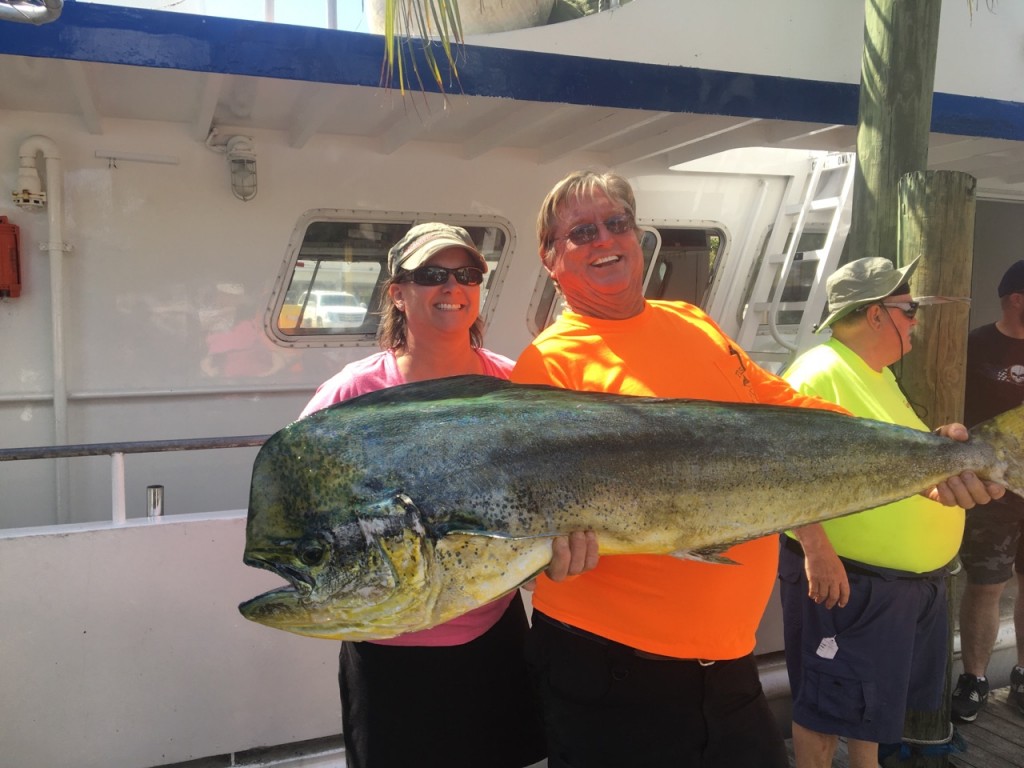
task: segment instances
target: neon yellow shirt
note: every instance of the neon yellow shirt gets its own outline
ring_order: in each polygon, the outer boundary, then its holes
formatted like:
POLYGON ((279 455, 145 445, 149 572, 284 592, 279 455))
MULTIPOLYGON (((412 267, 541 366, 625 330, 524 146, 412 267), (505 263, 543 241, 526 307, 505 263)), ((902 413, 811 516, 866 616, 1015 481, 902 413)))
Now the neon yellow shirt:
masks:
MULTIPOLYGON (((918 495, 903 500, 845 517, 827 521, 822 524, 832 545, 840 556, 868 564, 917 573, 934 570, 948 563, 957 554, 964 528, 964 511, 958 507, 948 507, 918 495)), ((841 405, 857 416, 928 431, 903 394, 890 370, 874 371, 852 350, 833 338, 801 355, 784 374, 784 378, 797 390, 841 405)))

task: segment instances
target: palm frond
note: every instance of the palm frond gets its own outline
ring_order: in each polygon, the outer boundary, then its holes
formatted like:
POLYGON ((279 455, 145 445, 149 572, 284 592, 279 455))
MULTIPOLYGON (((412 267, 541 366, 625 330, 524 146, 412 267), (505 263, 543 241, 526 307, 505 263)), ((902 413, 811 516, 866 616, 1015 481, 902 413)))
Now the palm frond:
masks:
POLYGON ((421 50, 430 76, 443 94, 447 92, 446 81, 430 38, 437 37, 445 54, 448 71, 458 84, 457 51, 455 45, 463 44, 462 27, 457 0, 386 0, 384 33, 385 41, 385 57, 382 67, 382 85, 391 88, 396 82, 403 96, 410 84, 410 75, 422 92, 424 84, 417 61, 417 52, 421 50))

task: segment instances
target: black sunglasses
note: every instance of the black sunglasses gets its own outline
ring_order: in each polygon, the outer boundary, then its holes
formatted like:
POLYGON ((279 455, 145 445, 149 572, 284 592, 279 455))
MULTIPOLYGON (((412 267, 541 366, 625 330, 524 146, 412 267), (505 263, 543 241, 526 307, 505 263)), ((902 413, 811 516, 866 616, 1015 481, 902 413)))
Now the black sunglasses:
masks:
POLYGON ((411 281, 418 285, 427 286, 437 286, 447 283, 449 275, 453 275, 458 283, 468 286, 482 285, 484 272, 480 269, 475 267, 446 268, 437 266, 422 266, 408 272, 402 276, 399 282, 407 282, 411 281))
POLYGON ((882 302, 882 306, 889 308, 894 308, 900 310, 908 319, 912 319, 915 317, 920 305, 920 303, 916 301, 911 301, 907 302, 882 302))
MULTIPOLYGON (((576 245, 584 245, 595 241, 599 234, 598 224, 593 223, 579 225, 573 228, 565 236, 553 238, 556 240, 567 239, 576 245)), ((609 218, 603 222, 606 229, 613 235, 618 235, 634 229, 633 217, 628 214, 619 214, 609 218)))

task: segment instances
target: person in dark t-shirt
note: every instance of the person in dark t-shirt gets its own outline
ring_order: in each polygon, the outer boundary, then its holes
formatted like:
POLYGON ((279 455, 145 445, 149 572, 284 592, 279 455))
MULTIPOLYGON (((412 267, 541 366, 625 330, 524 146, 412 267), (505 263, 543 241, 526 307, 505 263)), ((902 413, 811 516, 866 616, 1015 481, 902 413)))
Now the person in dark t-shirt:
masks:
MULTIPOLYGON (((960 629, 964 672, 960 675, 952 697, 952 716, 964 722, 974 721, 987 700, 989 689, 986 671, 999 628, 999 603, 1003 590, 1014 573, 1024 596, 1024 499, 1008 491, 1001 499, 967 511, 965 531, 960 553, 967 579, 960 610, 960 629)), ((970 428, 1024 402, 1024 260, 1018 260, 1006 272, 997 287, 1002 309, 1002 319, 971 331, 968 343, 967 370, 964 423, 970 428)), ((1015 615, 1017 662, 1011 673, 1010 703, 1024 716, 1024 611, 1019 606, 1015 615)))

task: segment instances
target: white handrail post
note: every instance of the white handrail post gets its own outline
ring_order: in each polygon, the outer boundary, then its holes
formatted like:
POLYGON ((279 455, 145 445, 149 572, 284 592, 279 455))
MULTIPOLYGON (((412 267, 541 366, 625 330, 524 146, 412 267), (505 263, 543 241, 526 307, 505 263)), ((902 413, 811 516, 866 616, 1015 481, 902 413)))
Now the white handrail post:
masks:
POLYGON ((120 452, 111 453, 112 467, 111 477, 112 485, 112 520, 114 524, 124 524, 126 520, 126 501, 124 453, 120 452))

